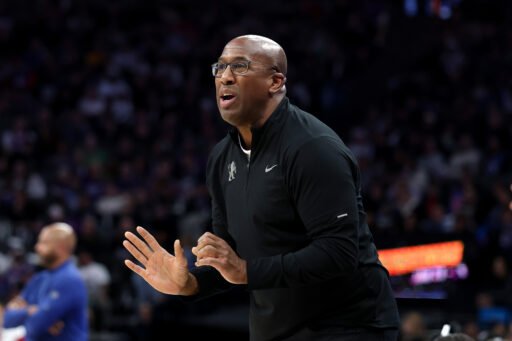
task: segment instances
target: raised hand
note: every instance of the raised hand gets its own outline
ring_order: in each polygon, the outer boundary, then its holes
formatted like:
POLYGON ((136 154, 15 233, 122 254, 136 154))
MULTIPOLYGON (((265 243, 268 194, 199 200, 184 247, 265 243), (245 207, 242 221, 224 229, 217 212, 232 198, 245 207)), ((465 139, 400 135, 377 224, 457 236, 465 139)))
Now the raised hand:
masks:
POLYGON ((206 266, 206 265, 214 267, 224 278, 227 281, 234 284, 247 284, 247 280, 246 261, 240 258, 230 246, 227 242, 208 231, 199 238, 197 246, 192 248, 192 252, 197 258, 196 266, 206 266))
POLYGON ((130 253, 142 266, 136 264, 130 260, 125 260, 125 265, 140 276, 155 289, 165 294, 180 295, 191 295, 197 293, 198 289, 198 285, 194 276, 188 272, 187 261, 183 250, 178 239, 174 243, 174 256, 166 251, 149 232, 138 225, 137 230, 143 240, 130 232, 125 233, 126 240, 123 241, 123 245, 130 253))

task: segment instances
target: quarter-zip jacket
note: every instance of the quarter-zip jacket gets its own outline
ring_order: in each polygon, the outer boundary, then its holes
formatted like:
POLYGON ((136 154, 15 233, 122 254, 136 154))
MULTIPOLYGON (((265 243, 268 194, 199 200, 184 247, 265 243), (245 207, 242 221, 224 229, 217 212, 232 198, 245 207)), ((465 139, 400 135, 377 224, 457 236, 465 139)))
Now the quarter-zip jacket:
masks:
MULTIPOLYGON (((212 216, 213 232, 228 242, 241 258, 247 261, 248 289, 250 293, 250 340, 277 340, 294 334, 298 329, 306 327, 313 329, 336 326, 397 328, 399 320, 395 301, 389 284, 387 272, 380 262, 365 216, 361 194, 359 169, 355 158, 335 132, 315 117, 299 109, 285 97, 263 126, 252 131, 253 135, 250 161, 240 148, 237 130, 233 130, 215 146, 210 155, 207 167, 207 184, 212 202, 212 216)), ((214 268, 204 267, 193 270, 199 284, 201 298, 231 287, 214 268)))

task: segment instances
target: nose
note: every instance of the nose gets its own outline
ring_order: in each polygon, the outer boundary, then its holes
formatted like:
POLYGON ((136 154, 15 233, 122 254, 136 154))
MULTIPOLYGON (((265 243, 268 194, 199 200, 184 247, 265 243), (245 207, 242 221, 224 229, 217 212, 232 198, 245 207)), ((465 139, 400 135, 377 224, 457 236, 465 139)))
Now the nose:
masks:
POLYGON ((232 66, 228 65, 221 75, 220 79, 219 77, 221 83, 225 85, 229 84, 233 84, 235 82, 235 78, 232 71, 231 72, 231 67, 232 66))

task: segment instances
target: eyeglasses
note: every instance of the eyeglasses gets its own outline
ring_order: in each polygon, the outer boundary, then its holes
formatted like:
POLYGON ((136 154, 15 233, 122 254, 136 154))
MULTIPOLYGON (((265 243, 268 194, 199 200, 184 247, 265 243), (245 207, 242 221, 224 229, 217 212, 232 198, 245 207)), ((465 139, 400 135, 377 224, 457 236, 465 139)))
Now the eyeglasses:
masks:
MULTIPOLYGON (((229 65, 231 72, 236 75, 242 75, 248 72, 249 68, 252 63, 260 63, 252 61, 241 60, 243 61, 238 61, 230 63, 219 63, 219 62, 211 64, 212 71, 212 75, 217 78, 221 77, 229 65)), ((279 72, 277 67, 273 66, 267 69, 276 71, 274 72, 279 72)))

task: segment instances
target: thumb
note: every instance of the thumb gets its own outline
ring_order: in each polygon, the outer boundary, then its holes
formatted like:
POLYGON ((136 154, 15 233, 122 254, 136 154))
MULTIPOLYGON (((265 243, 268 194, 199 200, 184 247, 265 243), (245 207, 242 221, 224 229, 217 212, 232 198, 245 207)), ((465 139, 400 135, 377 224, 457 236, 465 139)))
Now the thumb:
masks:
POLYGON ((182 247, 180 242, 179 239, 176 239, 174 243, 174 252, 178 265, 185 267, 186 267, 188 262, 187 261, 184 250, 182 247))

